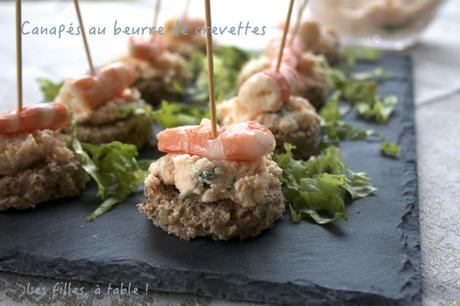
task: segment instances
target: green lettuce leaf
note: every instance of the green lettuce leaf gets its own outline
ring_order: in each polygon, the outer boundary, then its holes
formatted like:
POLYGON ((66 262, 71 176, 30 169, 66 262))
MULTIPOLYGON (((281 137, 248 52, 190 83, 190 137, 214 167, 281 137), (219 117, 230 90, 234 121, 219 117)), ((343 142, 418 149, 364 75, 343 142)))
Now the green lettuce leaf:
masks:
POLYGON ((203 67, 203 63, 204 63, 206 58, 204 54, 200 51, 195 51, 190 57, 187 62, 187 71, 188 71, 195 77, 198 75, 203 67))
POLYGON ((366 173, 362 172, 355 173, 348 169, 347 170, 347 174, 345 180, 345 187, 350 196, 353 201, 368 197, 377 190, 377 189, 372 186, 369 176, 366 173))
POLYGON ((385 71, 382 67, 378 67, 373 70, 355 73, 352 74, 352 79, 360 81, 379 80, 387 79, 391 78, 395 76, 395 74, 390 72, 385 71))
POLYGON ((170 128, 185 125, 195 125, 200 123, 202 119, 209 116, 208 111, 202 107, 196 106, 189 104, 184 104, 180 103, 170 102, 163 100, 159 108, 153 112, 153 116, 156 123, 165 128, 170 128))
POLYGON ((281 154, 275 154, 273 158, 283 170, 282 180, 283 186, 283 193, 289 204, 289 208, 292 220, 297 223, 301 220, 312 220, 319 224, 325 224, 333 222, 339 219, 347 220, 347 216, 345 210, 345 205, 351 201, 366 197, 377 190, 371 184, 368 176, 363 173, 354 173, 343 163, 340 149, 336 147, 329 147, 321 154, 306 161, 294 159, 292 152, 294 148, 291 144, 284 144, 285 153, 281 154))
POLYGON ((382 57, 383 53, 381 50, 377 49, 361 47, 349 47, 344 50, 343 51, 343 56, 345 59, 349 67, 354 67, 357 61, 371 62, 375 62, 382 57))
MULTIPOLYGON (((215 89, 217 97, 217 102, 220 102, 236 95, 236 84, 239 72, 243 66, 250 58, 251 54, 248 52, 238 48, 230 46, 222 46, 217 49, 214 55, 214 67, 215 89)), ((201 64, 195 85, 195 86, 191 88, 189 94, 191 95, 193 103, 204 104, 209 103, 207 62, 204 56, 200 58, 196 56, 194 63, 190 65, 189 69, 196 69, 198 60, 201 60, 201 64)))
POLYGON ((103 200, 102 204, 90 215, 87 218, 88 221, 94 221, 100 216, 108 211, 128 197, 132 193, 138 192, 138 188, 144 181, 147 175, 148 166, 149 162, 145 161, 139 162, 136 159, 138 153, 135 146, 118 142, 113 142, 108 144, 96 145, 80 143, 74 134, 72 141, 72 146, 74 151, 86 172, 91 176, 98 186, 98 191, 97 196, 103 200))
POLYGON ((140 101, 136 102, 128 103, 126 103, 122 105, 117 108, 119 119, 126 118, 133 116, 139 116, 143 117, 145 116, 153 118, 153 111, 151 106, 144 103, 140 101))
POLYGON ((347 81, 340 89, 343 93, 344 99, 348 102, 353 104, 358 103, 373 103, 377 96, 377 83, 373 82, 349 81, 347 81))
POLYGON ((388 122, 395 108, 398 103, 398 98, 395 96, 389 96, 384 98, 376 97, 373 101, 369 102, 370 101, 364 102, 360 102, 355 105, 355 108, 359 116, 360 116, 366 119, 374 121, 380 124, 384 124, 388 122))
POLYGON ((386 141, 381 144, 381 151, 384 156, 396 159, 397 158, 400 151, 400 146, 399 146, 395 144, 391 144, 386 141))
POLYGON ((369 130, 363 129, 353 126, 342 120, 342 116, 339 105, 339 101, 341 96, 341 92, 335 92, 328 100, 320 111, 320 115, 322 118, 322 128, 323 134, 326 138, 323 137, 323 143, 327 146, 333 145, 338 146, 339 142, 345 140, 362 140, 372 136, 381 137, 379 133, 373 130, 369 130))
POLYGON ((55 99, 58 95, 60 90, 64 83, 65 82, 61 82, 55 83, 45 78, 37 78, 37 81, 39 85, 41 91, 46 101, 54 101, 55 99))

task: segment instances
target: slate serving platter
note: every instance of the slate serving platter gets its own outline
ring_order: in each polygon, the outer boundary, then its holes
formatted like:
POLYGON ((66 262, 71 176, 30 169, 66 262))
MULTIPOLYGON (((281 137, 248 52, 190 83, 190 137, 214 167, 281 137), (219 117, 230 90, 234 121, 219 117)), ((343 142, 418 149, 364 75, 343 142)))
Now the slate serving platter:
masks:
MULTIPOLYGON (((187 293, 237 300, 292 305, 421 305, 420 259, 412 71, 410 58, 389 53, 377 64, 398 75, 394 78, 383 82, 380 88, 381 94, 395 94, 401 101, 389 125, 383 126, 369 124, 349 118, 354 125, 381 130, 390 140, 403 146, 399 160, 380 157, 378 142, 345 142, 342 146, 346 162, 355 171, 366 171, 379 191, 374 196, 355 202, 347 208, 350 221, 321 226, 305 222, 293 224, 287 215, 270 230, 254 240, 219 243, 206 239, 197 239, 189 242, 183 241, 156 228, 135 208, 135 204, 144 201, 143 194, 136 195, 95 222, 86 222, 85 218, 98 204, 94 185, 78 198, 49 203, 33 211, 0 213, 0 271, 98 283, 130 283, 143 288, 147 282, 151 290, 187 293)), ((360 64, 358 69, 373 69, 376 64, 360 64)))

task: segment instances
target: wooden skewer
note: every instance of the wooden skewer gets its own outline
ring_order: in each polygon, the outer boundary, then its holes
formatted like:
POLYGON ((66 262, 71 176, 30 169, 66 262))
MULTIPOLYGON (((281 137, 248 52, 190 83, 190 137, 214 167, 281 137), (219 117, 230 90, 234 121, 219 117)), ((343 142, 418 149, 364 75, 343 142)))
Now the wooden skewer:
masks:
POLYGON ((161 0, 156 0, 156 3, 154 13, 153 26, 155 27, 155 31, 153 31, 153 33, 157 32, 156 28, 158 24, 159 19, 159 15, 161 8, 161 0))
POLYGON ((186 21, 188 18, 188 14, 190 6, 190 2, 191 2, 190 0, 186 0, 185 8, 184 9, 183 13, 183 17, 186 21))
POLYGON ((303 0, 303 1, 299 7, 297 17, 296 23, 294 29, 292 33, 291 44, 294 39, 294 38, 297 34, 299 30, 303 14, 309 2, 309 0, 303 0))
POLYGON ((21 0, 16 0, 16 58, 17 80, 17 113, 21 112, 23 107, 23 94, 22 73, 22 35, 21 31, 22 17, 21 0))
POLYGON ((283 56, 283 52, 285 47, 287 35, 289 30, 290 22, 292 14, 294 2, 294 0, 290 0, 289 8, 285 24, 284 29, 284 31, 278 56, 278 58, 276 68, 276 72, 279 72, 283 56))
POLYGON ((81 29, 82 37, 84 45, 86 55, 90 70, 91 75, 95 75, 95 71, 89 47, 88 41, 86 36, 86 32, 84 26, 80 10, 79 1, 80 0, 74 0, 75 9, 77 14, 79 25, 81 29))
POLYGON ((215 97, 214 76, 213 55, 212 30, 211 9, 210 4, 210 0, 205 0, 206 24, 206 42, 207 56, 208 70, 209 92, 209 100, 211 117, 212 135, 213 139, 217 137, 217 129, 216 108, 215 97))

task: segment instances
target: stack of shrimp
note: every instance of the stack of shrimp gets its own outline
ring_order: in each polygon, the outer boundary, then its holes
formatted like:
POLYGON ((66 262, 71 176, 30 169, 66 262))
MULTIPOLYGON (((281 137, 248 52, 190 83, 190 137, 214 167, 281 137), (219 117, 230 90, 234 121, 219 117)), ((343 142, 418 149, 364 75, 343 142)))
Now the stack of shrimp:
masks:
POLYGON ((145 192, 147 203, 138 206, 139 210, 150 218, 154 224, 169 233, 187 240, 200 236, 209 236, 216 240, 226 240, 236 237, 243 239, 257 236, 263 231, 271 227, 273 223, 281 218, 284 208, 280 179, 282 170, 269 158, 276 146, 273 134, 264 126, 254 122, 246 122, 220 128, 218 127, 216 138, 211 137, 211 125, 209 120, 203 120, 199 126, 186 126, 164 130, 157 135, 159 150, 167 154, 152 164, 149 170, 149 175, 145 183, 145 192))
MULTIPOLYGON (((329 86, 325 71, 320 66, 315 55, 323 55, 329 60, 336 62, 339 55, 340 46, 338 38, 336 34, 329 30, 322 30, 317 22, 309 21, 305 21, 300 25, 298 34, 291 33, 288 37, 286 46, 283 56, 283 64, 291 67, 298 72, 299 79, 295 94, 306 98, 317 108, 321 107, 325 101, 329 90, 329 86)), ((262 57, 251 60, 243 67, 238 79, 238 86, 239 88, 249 79, 255 74, 274 67, 275 65, 281 42, 281 33, 269 42, 265 49, 262 57)))
POLYGON ((296 146, 295 154, 299 157, 307 157, 316 153, 319 141, 320 123, 320 118, 315 109, 306 98, 295 96, 300 78, 296 70, 286 63, 291 60, 289 52, 278 72, 274 70, 266 70, 255 74, 242 85, 237 96, 218 105, 217 111, 222 124, 227 125, 249 121, 256 121, 270 129, 276 139, 277 148, 281 149, 284 143, 290 143, 296 146))
POLYGON ((70 115, 66 106, 60 103, 45 103, 22 109, 19 113, 15 111, 0 114, 0 211, 11 209, 25 209, 34 208, 37 204, 51 200, 79 195, 85 187, 89 179, 86 173, 82 168, 78 159, 70 147, 70 138, 59 131, 62 129, 68 127, 70 115))
POLYGON ((68 106, 72 111, 76 122, 77 132, 77 138, 81 141, 95 144, 108 143, 115 141, 136 145, 139 149, 149 142, 152 131, 152 119, 150 115, 150 108, 140 98, 139 92, 131 87, 136 79, 136 72, 134 68, 124 63, 114 63, 96 71, 94 75, 89 75, 67 80, 62 88, 56 100, 68 106))

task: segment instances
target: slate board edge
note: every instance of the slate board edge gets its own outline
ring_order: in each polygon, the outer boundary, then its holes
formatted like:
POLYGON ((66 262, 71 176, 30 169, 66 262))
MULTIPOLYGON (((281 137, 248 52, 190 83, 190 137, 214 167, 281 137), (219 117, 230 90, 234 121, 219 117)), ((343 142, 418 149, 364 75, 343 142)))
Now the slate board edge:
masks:
POLYGON ((399 228, 401 232, 401 241, 403 252, 407 255, 402 267, 401 272, 405 272, 410 276, 406 281, 403 291, 407 305, 422 305, 421 259, 420 240, 419 208, 418 189, 417 157, 416 146, 415 107, 413 76, 413 62, 411 57, 406 54, 405 58, 407 62, 408 70, 411 77, 410 82, 403 109, 404 112, 401 120, 405 123, 403 130, 398 140, 398 144, 401 145, 402 150, 400 158, 408 165, 406 176, 407 180, 404 186, 404 202, 407 203, 406 209, 406 213, 402 216, 399 228))
MULTIPOLYGON (((374 293, 350 291, 331 289, 319 286, 313 283, 296 284, 290 283, 274 283, 250 279, 244 276, 235 274, 226 274, 224 282, 217 274, 199 271, 194 272, 171 270, 163 270, 152 267, 143 263, 126 260, 116 262, 110 261, 106 263, 98 262, 101 266, 105 266, 103 274, 97 267, 91 268, 91 260, 72 261, 60 260, 59 264, 51 263, 48 258, 39 258, 25 254, 11 254, 11 256, 4 256, 0 259, 2 263, 0 271, 12 272, 25 275, 42 277, 46 275, 50 278, 69 281, 81 281, 93 283, 119 285, 122 279, 130 279, 135 272, 138 276, 132 285, 143 288, 147 282, 151 290, 172 293, 188 293, 202 296, 224 298, 228 300, 286 305, 332 305, 336 306, 355 305, 408 305, 406 299, 402 300, 388 298, 374 293), (26 272, 34 265, 34 273, 26 272), (211 282, 214 290, 209 289, 211 282)), ((60 258, 54 258, 55 262, 60 258)))
MULTIPOLYGON (((406 276, 406 282, 399 299, 388 298, 374 293, 331 289, 319 286, 313 283, 296 284, 292 283, 273 283, 250 279, 241 275, 225 274, 225 280, 219 280, 218 275, 204 271, 195 271, 191 272, 183 271, 161 270, 142 263, 127 260, 123 261, 97 262, 104 267, 103 271, 95 267, 90 259, 70 262, 53 257, 54 263, 49 262, 49 258, 38 258, 19 251, 8 254, 3 254, 0 258, 0 271, 33 276, 44 276, 61 280, 80 281, 103 284, 114 283, 120 283, 134 274, 138 275, 135 285, 142 287, 149 282, 149 289, 166 292, 187 293, 204 296, 224 298, 231 300, 289 305, 421 305, 420 249, 419 226, 419 213, 417 191, 418 186, 417 175, 413 88, 412 78, 410 82, 403 109, 402 119, 404 126, 398 140, 403 148, 400 159, 409 165, 406 177, 414 177, 405 182, 404 202, 407 203, 406 212, 402 218, 399 228, 401 232, 401 247, 406 256, 401 265, 401 273, 406 276), (30 273, 32 266, 34 271, 30 273)), ((410 76, 412 74, 411 59, 405 55, 410 76)))

